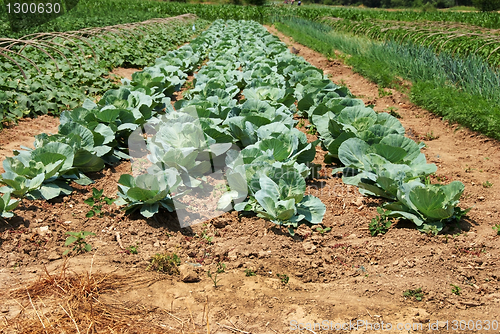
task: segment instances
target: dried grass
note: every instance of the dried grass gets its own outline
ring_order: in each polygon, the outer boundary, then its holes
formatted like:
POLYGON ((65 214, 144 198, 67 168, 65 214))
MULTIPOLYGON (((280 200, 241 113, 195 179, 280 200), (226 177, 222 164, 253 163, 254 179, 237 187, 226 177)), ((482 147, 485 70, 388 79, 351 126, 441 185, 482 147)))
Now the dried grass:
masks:
POLYGON ((136 287, 149 285, 158 280, 154 278, 138 279, 130 275, 105 274, 101 273, 68 273, 67 267, 63 266, 58 274, 51 274, 47 271, 39 280, 30 284, 24 288, 19 288, 8 292, 9 298, 19 305, 21 312, 12 319, 5 318, 0 325, 0 333, 46 334, 91 333, 146 333, 151 334, 162 333, 201 333, 204 326, 194 324, 188 314, 185 320, 160 308, 142 305, 134 302, 125 303, 117 301, 116 294, 136 287))

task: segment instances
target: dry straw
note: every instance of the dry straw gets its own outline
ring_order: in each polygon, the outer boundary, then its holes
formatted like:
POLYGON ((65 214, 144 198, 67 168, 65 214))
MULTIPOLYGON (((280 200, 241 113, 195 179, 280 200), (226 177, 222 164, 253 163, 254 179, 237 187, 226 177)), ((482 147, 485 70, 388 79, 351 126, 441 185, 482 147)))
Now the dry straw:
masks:
POLYGON ((123 302, 117 301, 116 295, 130 289, 145 287, 152 284, 158 280, 157 276, 150 275, 146 278, 137 278, 132 275, 124 275, 97 273, 92 273, 92 267, 88 273, 69 273, 66 263, 57 274, 50 274, 46 269, 43 276, 25 287, 2 293, 8 296, 5 300, 14 301, 19 307, 20 313, 12 319, 5 318, 0 325, 0 333, 46 334, 77 333, 81 334, 100 333, 146 333, 150 334, 161 333, 199 333, 206 332, 206 327, 199 325, 195 325, 190 316, 185 319, 181 316, 173 314, 157 307, 141 305, 135 302, 123 302))

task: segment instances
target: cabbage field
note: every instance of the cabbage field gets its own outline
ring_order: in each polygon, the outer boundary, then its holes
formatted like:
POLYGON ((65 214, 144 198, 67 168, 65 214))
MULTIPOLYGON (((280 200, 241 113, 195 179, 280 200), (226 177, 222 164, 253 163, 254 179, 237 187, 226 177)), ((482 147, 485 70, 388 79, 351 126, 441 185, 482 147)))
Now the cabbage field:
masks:
MULTIPOLYGON (((452 333, 454 321, 467 320, 464 334, 488 327, 498 333, 498 270, 500 225, 491 224, 492 212, 475 215, 471 196, 477 197, 477 191, 468 191, 469 179, 449 170, 447 154, 434 146, 429 132, 423 141, 406 124, 409 120, 392 109, 385 110, 354 95, 345 83, 334 83, 324 69, 332 66, 332 59, 322 58, 323 69, 313 65, 321 56, 295 44, 292 50, 268 28, 252 20, 214 20, 206 30, 207 22, 191 16, 172 24, 161 21, 81 32, 70 41, 86 54, 99 49, 86 43, 104 38, 118 39, 99 55, 101 62, 83 64, 76 72, 72 89, 82 89, 82 77, 88 77, 93 95, 81 94, 73 101, 49 99, 51 87, 39 80, 49 80, 59 62, 45 54, 43 71, 32 65, 19 89, 3 93, 5 115, 20 110, 46 114, 40 107, 60 111, 58 133, 36 133, 32 146, 24 145, 4 159, 0 183, 0 247, 1 281, 8 289, 7 303, 0 311, 6 314, 0 333, 78 333, 82 331, 104 333, 229 333, 288 333, 300 330, 315 332, 337 323, 357 323, 357 331, 371 333, 374 323, 404 324, 397 332, 424 332, 429 329, 452 333), (118 83, 102 76, 112 62, 138 65, 142 68, 118 83), (138 50, 149 49, 148 61, 159 52, 154 46, 168 30, 168 45, 150 66, 142 67, 145 61, 138 50), (114 59, 124 49, 126 36, 135 36, 129 58, 114 59), (35 272, 42 276, 35 285, 27 285, 35 272), (137 31, 150 36, 146 45, 137 31), (23 277, 19 283, 11 278, 16 272, 23 277), (198 36, 175 49, 192 34, 198 36)), ((51 48, 68 37, 62 33, 49 41, 40 38, 39 47, 51 48)), ((485 164, 498 157, 498 143, 490 143, 485 164)), ((484 192, 496 184, 497 170, 489 169, 493 177, 482 183, 484 192)), ((444 128, 442 122, 432 119, 429 123, 444 128)), ((3 77, 0 87, 12 81, 3 77)), ((448 129, 441 136, 456 134, 448 129)), ((73 52, 70 46, 61 57, 73 52)), ((15 66, 1 65, 13 72, 15 66)))
POLYGON ((120 203, 127 204, 126 211, 131 212, 138 208, 144 217, 151 217, 161 208, 174 211, 172 192, 178 196, 194 187, 202 187, 204 174, 215 169, 214 162, 215 157, 226 166, 225 177, 228 181, 228 191, 220 200, 218 207, 223 210, 236 200, 235 210, 252 212, 288 228, 292 236, 300 223, 321 224, 326 208, 315 196, 305 196, 306 180, 315 173, 313 162, 316 152, 316 145, 321 144, 328 152, 324 161, 329 164, 336 158, 345 166, 333 172, 342 171, 344 183, 359 186, 362 194, 387 198, 392 201, 384 205, 384 215, 389 218, 408 218, 424 231, 439 232, 446 223, 459 219, 464 212, 456 206, 465 187, 458 180, 447 185, 426 184, 425 179, 437 170, 435 164, 428 164, 419 144, 404 136, 405 129, 393 115, 376 112, 351 96, 346 88, 335 85, 319 70, 288 51, 285 45, 255 22, 244 29, 235 23, 224 26, 217 20, 211 28, 189 44, 158 59, 155 65, 136 73, 118 89, 107 91, 97 104, 89 100, 80 108, 63 112, 58 135, 36 135, 34 150, 17 150, 15 157, 5 158, 1 208, 3 217, 11 217, 21 198, 49 200, 72 192, 70 181, 85 186, 93 182, 85 173, 98 172, 108 165, 127 158, 128 138, 131 132, 147 122, 156 125, 156 133, 147 140, 148 159, 151 164, 145 173, 136 177, 125 174, 120 179, 120 203), (183 85, 188 74, 200 64, 207 53, 209 61, 197 73, 194 87, 184 93, 185 99, 170 105, 171 95, 183 85), (320 141, 308 142, 306 135, 294 127, 298 122, 292 117, 297 113, 307 118, 318 131, 320 141), (242 151, 232 150, 229 144, 234 144, 242 151), (199 157, 204 154, 210 156, 209 161, 199 157), (199 122, 201 133, 196 129, 195 122, 199 122), (235 99, 241 93, 245 99, 235 99))

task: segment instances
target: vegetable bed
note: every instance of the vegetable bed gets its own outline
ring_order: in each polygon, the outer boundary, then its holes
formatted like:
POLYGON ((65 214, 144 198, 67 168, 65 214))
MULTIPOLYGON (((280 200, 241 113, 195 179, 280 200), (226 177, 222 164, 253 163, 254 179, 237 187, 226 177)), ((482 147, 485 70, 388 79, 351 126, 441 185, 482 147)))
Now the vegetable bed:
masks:
MULTIPOLYGON (((301 282, 329 282, 367 278, 375 284, 383 271, 377 264, 395 260, 394 245, 386 249, 377 241, 363 240, 371 234, 366 227, 370 217, 358 215, 359 205, 371 206, 370 213, 381 203, 387 211, 380 211, 386 217, 404 217, 428 234, 421 234, 412 229, 391 229, 402 240, 410 237, 431 248, 442 242, 431 236, 452 221, 462 224, 458 200, 464 188, 460 181, 438 186, 425 180, 437 167, 427 163, 419 145, 404 136, 404 129, 397 119, 386 113, 377 113, 352 96, 346 88, 333 84, 321 71, 289 52, 284 44, 253 22, 216 21, 211 28, 191 43, 158 59, 156 65, 137 73, 119 89, 108 91, 97 104, 87 101, 82 108, 62 113, 59 135, 37 135, 35 150, 18 150, 17 156, 5 160, 4 192, 12 197, 26 197, 16 209, 4 206, 4 216, 14 212, 20 216, 6 219, 17 229, 5 229, 2 247, 7 253, 21 248, 24 255, 12 260, 5 256, 6 265, 19 260, 23 267, 35 256, 47 261, 59 261, 61 250, 71 246, 64 233, 77 226, 97 234, 72 234, 70 241, 80 240, 106 252, 113 252, 110 243, 119 243, 119 253, 103 255, 123 264, 143 269, 161 249, 175 252, 185 266, 191 266, 199 273, 225 261, 236 274, 246 268, 263 279, 278 277, 277 281, 269 281, 273 289, 302 289, 301 282), (187 195, 199 205, 204 201, 197 196, 209 190, 211 200, 219 183, 224 185, 215 204, 220 211, 237 210, 208 218, 203 223, 180 228, 186 220, 176 219, 174 211, 187 195), (331 177, 332 161, 342 167, 343 179, 368 195, 376 195, 392 200, 384 205, 380 199, 361 197, 355 187, 342 185, 341 179, 331 177), (172 103, 173 93, 182 87, 191 72, 195 72, 192 88, 183 91, 183 98, 172 103), (22 227, 24 221, 35 221, 44 210, 52 211, 36 225, 48 224, 49 234, 43 226, 22 227), (218 166, 222 169, 224 183, 213 182, 211 178, 218 166), (299 116, 310 126, 308 133, 298 130, 299 116), (347 192, 342 196, 325 188, 337 185, 347 192), (112 205, 103 196, 115 197, 118 182, 119 200, 112 205), (123 205, 129 218, 116 208, 115 204, 123 205), (96 204, 101 205, 90 218, 88 213, 96 204), (83 204, 77 199, 94 197, 83 204), (206 56, 209 61, 198 70, 206 56), (274 229, 266 221, 276 223, 274 229)), ((76 258, 89 259, 85 250, 72 249, 76 258)), ((439 270, 438 260, 430 252, 431 270, 439 270)), ((400 243, 409 256, 415 252, 411 244, 400 243)), ((460 238, 449 243, 465 249, 466 241, 460 238)), ((495 252, 489 239, 478 246, 495 252)), ((437 291, 445 292, 445 279, 439 279, 437 291)), ((420 267, 422 261, 416 257, 409 268, 420 267)), ((489 268, 478 276, 489 279, 491 272, 489 268)), ((234 294, 228 283, 223 290, 234 294)), ((491 290, 498 287, 497 281, 492 281, 491 290)), ((470 261, 460 251, 463 262, 470 261)), ((486 267, 495 262, 488 257, 486 267)), ((252 317, 248 315, 245 322, 250 325, 252 317)), ((223 305, 227 305, 225 297, 220 296, 223 305)))

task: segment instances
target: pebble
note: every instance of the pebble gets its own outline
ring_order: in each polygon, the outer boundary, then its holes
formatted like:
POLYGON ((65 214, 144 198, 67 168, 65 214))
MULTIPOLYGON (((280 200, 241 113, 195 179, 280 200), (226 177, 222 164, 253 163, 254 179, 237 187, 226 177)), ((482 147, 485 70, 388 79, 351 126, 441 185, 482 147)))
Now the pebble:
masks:
POLYGON ((48 260, 51 261, 57 260, 62 258, 62 255, 56 252, 51 252, 48 256, 48 260))
POLYGON ((181 280, 186 283, 198 282, 200 279, 198 275, 192 266, 184 264, 178 267, 179 271, 181 280))
POLYGON ((302 244, 306 255, 310 255, 314 253, 316 248, 311 242, 306 242, 302 244))
POLYGON ((231 260, 236 260, 238 257, 238 252, 235 250, 233 250, 228 253, 228 258, 231 260))

